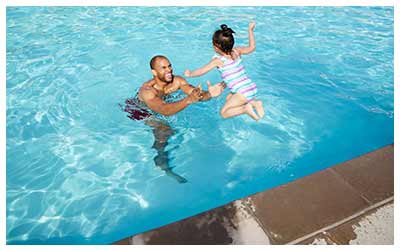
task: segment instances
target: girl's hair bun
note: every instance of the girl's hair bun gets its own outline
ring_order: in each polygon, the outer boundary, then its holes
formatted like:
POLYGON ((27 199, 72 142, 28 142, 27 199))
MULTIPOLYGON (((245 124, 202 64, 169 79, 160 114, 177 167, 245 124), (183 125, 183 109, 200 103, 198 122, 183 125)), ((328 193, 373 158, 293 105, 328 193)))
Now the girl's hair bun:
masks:
POLYGON ((220 26, 222 31, 223 36, 229 36, 233 34, 234 33, 235 33, 234 31, 225 24, 223 24, 220 26))

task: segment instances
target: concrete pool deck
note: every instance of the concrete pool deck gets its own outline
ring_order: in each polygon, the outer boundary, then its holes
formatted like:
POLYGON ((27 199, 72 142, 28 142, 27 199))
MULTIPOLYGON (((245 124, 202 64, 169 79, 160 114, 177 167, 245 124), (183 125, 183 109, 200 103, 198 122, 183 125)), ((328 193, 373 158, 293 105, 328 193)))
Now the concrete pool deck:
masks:
POLYGON ((283 185, 235 201, 225 205, 171 224, 118 241, 112 244, 184 245, 233 244, 339 244, 369 244, 390 245, 394 244, 394 220, 393 216, 394 188, 394 145, 392 144, 335 166, 283 185))

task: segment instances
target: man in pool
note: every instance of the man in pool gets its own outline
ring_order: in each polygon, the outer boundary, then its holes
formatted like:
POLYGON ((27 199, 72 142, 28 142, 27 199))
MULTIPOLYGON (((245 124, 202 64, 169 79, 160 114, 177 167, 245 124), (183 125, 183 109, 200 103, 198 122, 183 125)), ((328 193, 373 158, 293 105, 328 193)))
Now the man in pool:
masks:
POLYGON ((190 105, 199 101, 206 101, 221 94, 226 86, 223 82, 212 85, 208 82, 208 91, 203 91, 200 86, 194 87, 188 83, 185 79, 179 76, 174 76, 172 66, 169 60, 165 56, 157 55, 152 58, 150 62, 150 67, 154 78, 144 83, 135 98, 126 100, 124 111, 129 113, 128 117, 134 120, 141 120, 145 119, 145 123, 153 128, 153 132, 155 139, 153 146, 157 151, 157 155, 154 159, 155 164, 163 170, 168 175, 175 178, 178 182, 183 183, 188 181, 184 178, 174 173, 168 164, 168 155, 165 149, 169 137, 174 133, 170 126, 159 119, 155 118, 154 114, 156 113, 167 116, 176 114, 190 105), (172 93, 180 90, 187 95, 186 97, 174 102, 166 102, 165 99, 172 93))

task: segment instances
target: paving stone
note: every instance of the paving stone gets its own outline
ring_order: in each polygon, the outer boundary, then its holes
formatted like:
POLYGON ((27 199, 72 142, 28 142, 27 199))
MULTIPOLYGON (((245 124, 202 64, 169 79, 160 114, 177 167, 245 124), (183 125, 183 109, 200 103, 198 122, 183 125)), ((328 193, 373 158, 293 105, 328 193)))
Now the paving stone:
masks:
POLYGON ((331 239, 338 244, 367 244, 390 245, 394 243, 393 202, 372 210, 349 221, 328 231, 331 239))
POLYGON ((267 191, 256 194, 250 198, 255 215, 261 222, 272 244, 285 244, 343 219, 367 207, 368 203, 353 189, 348 185, 329 169, 267 191))
POLYGON ((214 245, 223 244, 269 244, 269 240, 262 229, 240 201, 237 201, 215 209, 181 221, 167 225, 163 227, 132 237, 131 244, 163 245, 206 245, 210 244, 214 245))
POLYGON ((154 230, 132 237, 131 244, 162 245, 195 245, 200 244, 204 245, 211 244, 230 244, 234 241, 229 235, 228 231, 225 226, 223 218, 232 218, 234 213, 236 212, 234 206, 229 206, 220 207, 205 213, 176 222, 154 230))
POLYGON ((312 237, 298 243, 296 244, 299 245, 337 245, 329 236, 328 234, 324 232, 325 233, 320 233, 312 237))
POLYGON ((339 174, 342 178, 357 190, 372 204, 379 202, 393 196, 394 192, 394 145, 390 145, 385 147, 331 168, 332 170, 339 174))
POLYGON ((112 243, 112 245, 130 245, 129 237, 124 239, 123 239, 116 242, 112 243))

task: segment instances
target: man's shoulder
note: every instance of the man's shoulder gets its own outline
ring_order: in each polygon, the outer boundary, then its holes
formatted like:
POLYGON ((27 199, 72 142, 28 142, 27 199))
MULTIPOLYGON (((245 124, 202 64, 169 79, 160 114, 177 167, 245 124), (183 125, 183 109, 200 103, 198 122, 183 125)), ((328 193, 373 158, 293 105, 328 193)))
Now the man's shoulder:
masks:
POLYGON ((150 91, 154 90, 153 86, 155 82, 153 79, 151 79, 143 83, 140 89, 140 91, 150 91))
POLYGON ((186 79, 178 75, 177 75, 175 76, 174 77, 174 82, 176 82, 180 84, 187 84, 187 83, 186 79))
POLYGON ((154 80, 152 79, 148 81, 144 83, 143 83, 139 91, 139 97, 144 100, 145 99, 151 98, 155 96, 156 94, 152 85, 154 84, 154 80))

